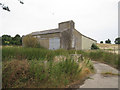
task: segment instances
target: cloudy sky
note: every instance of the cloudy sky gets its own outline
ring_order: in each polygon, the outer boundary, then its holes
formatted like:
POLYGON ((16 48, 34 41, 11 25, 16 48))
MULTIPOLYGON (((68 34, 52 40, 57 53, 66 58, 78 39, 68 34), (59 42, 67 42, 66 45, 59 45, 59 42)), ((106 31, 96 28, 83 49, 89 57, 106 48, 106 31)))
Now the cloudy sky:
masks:
POLYGON ((8 34, 12 36, 15 36, 16 34, 25 35, 32 32, 37 31, 52 29, 53 27, 53 29, 58 27, 58 23, 65 21, 72 20, 75 22, 75 28, 80 32, 83 34, 96 40, 99 42, 102 40, 104 41, 109 38, 113 43, 114 41, 114 40, 118 35, 118 1, 120 0, 24 0, 24 4, 23 5, 18 2, 18 0, 0 0, 0 2, 5 3, 3 4, 8 5, 11 11, 12 12, 8 12, 4 10, 0 7, 0 36, 2 36, 4 34, 8 34))

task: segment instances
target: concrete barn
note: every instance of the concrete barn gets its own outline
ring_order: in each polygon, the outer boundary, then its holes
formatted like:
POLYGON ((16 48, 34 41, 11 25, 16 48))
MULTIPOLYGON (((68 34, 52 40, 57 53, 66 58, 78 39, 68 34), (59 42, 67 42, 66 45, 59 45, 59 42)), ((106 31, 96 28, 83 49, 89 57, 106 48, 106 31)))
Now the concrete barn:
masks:
POLYGON ((36 32, 32 32, 31 35, 38 38, 41 46, 42 46, 48 49, 54 50, 62 48, 63 49, 71 49, 82 50, 86 50, 91 49, 91 45, 94 43, 96 44, 97 41, 82 34, 78 31, 75 28, 75 24, 72 20, 70 21, 62 22, 58 24, 59 26, 58 28, 49 30, 40 31, 36 32))

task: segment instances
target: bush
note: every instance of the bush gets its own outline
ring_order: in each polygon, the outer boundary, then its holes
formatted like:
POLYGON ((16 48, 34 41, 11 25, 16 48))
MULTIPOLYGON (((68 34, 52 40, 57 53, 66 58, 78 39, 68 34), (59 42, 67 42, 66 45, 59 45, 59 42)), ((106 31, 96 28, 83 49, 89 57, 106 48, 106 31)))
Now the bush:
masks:
POLYGON ((2 45, 22 45, 22 37, 18 34, 16 35, 14 36, 16 37, 12 37, 9 35, 2 35, 2 45))
POLYGON ((96 51, 88 52, 88 56, 86 56, 90 58, 90 59, 98 61, 103 62, 112 66, 118 69, 119 65, 118 67, 119 61, 119 55, 108 52, 100 51, 102 50, 98 50, 96 51))
POLYGON ((21 60, 23 61, 15 60, 11 60, 13 61, 3 62, 2 71, 2 81, 3 79, 2 83, 2 87, 4 88, 8 88, 9 86, 9 88, 16 87, 21 87, 21 83, 23 85, 24 84, 25 86, 25 84, 28 79, 28 75, 29 65, 27 60, 21 60))
POLYGON ((116 43, 114 44, 120 44, 120 37, 119 37, 117 38, 116 38, 114 42, 116 43))
POLYGON ((111 40, 109 39, 104 42, 107 44, 111 44, 111 40))
POLYGON ((39 42, 37 38, 36 38, 31 35, 26 35, 28 36, 23 37, 23 46, 28 47, 38 47, 39 46, 39 42))
POLYGON ((100 43, 103 43, 103 41, 100 41, 100 43))
POLYGON ((91 47, 91 49, 99 49, 99 47, 95 44, 93 43, 91 47))

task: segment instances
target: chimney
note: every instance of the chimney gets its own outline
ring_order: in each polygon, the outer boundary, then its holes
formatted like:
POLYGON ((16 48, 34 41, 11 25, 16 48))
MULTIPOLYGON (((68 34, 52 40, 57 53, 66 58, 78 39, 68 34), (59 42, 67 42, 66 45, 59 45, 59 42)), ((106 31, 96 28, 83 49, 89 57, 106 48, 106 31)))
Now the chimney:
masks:
POLYGON ((59 29, 61 30, 70 29, 70 30, 74 29, 74 22, 72 20, 68 21, 59 23, 59 29))

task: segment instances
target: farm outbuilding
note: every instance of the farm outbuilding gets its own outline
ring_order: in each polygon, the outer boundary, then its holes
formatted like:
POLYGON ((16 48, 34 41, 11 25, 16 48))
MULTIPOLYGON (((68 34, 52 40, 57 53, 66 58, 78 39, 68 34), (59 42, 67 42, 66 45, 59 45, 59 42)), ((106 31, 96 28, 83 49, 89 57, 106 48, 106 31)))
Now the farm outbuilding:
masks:
POLYGON ((82 34, 78 31, 76 30, 74 25, 76 24, 71 20, 71 21, 62 22, 58 24, 59 26, 58 28, 49 30, 40 31, 36 32, 32 32, 31 35, 38 38, 41 46, 45 47, 45 48, 53 50, 62 48, 65 49, 71 49, 82 50, 87 49, 85 50, 91 49, 91 45, 94 43, 96 44, 97 41, 86 36, 82 34))

